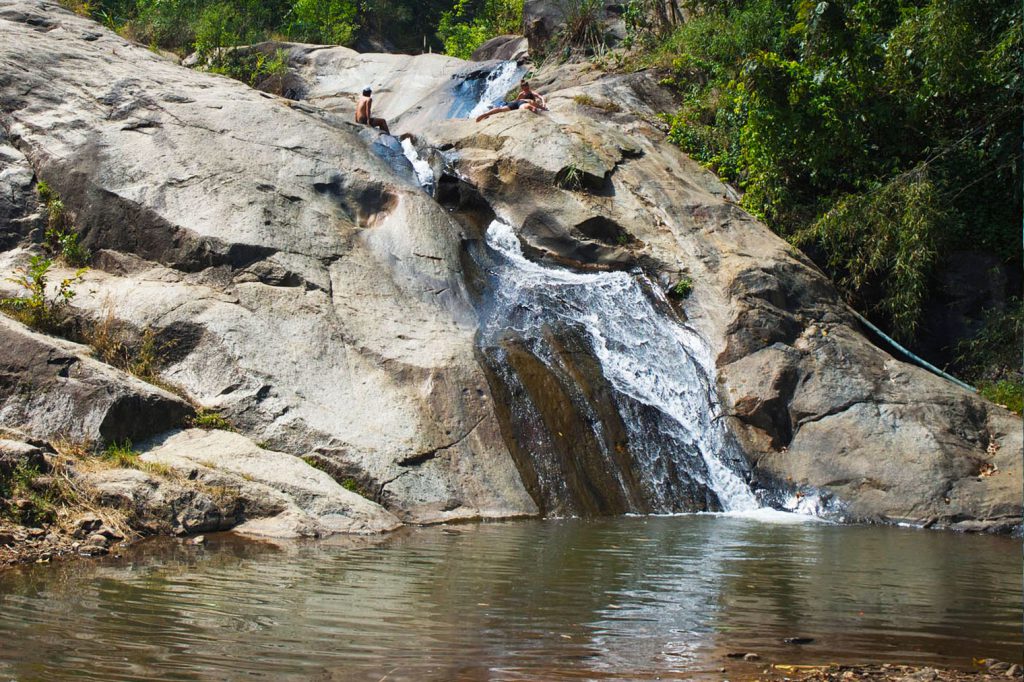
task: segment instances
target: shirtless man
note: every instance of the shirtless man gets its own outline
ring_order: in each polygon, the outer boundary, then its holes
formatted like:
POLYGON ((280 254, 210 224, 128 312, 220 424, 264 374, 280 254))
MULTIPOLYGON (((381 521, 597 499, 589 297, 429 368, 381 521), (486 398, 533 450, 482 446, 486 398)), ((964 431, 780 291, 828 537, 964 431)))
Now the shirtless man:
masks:
POLYGON ((517 99, 506 101, 499 105, 480 115, 476 118, 476 122, 480 122, 493 115, 508 111, 513 111, 522 108, 526 109, 535 113, 539 113, 538 108, 527 100, 517 99))
POLYGON ((390 135, 390 130, 385 120, 381 118, 375 118, 371 116, 372 102, 372 89, 368 87, 362 91, 362 95, 358 100, 355 112, 355 119, 357 123, 369 125, 378 128, 386 134, 390 135))
POLYGON ((527 80, 523 79, 520 84, 520 91, 517 97, 518 100, 529 100, 538 110, 547 110, 546 102, 542 95, 532 90, 530 84, 527 80))

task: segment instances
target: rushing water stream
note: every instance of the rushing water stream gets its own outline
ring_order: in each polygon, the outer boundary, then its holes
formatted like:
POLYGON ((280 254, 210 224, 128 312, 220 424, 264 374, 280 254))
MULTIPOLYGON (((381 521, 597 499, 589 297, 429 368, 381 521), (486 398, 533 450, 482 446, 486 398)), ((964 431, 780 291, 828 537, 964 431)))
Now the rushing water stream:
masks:
MULTIPOLYGON (((608 383, 607 396, 581 398, 585 429, 592 432, 594 445, 585 456, 601 458, 590 467, 611 482, 596 481, 592 472, 578 489, 604 489, 604 497, 620 496, 626 502, 609 510, 658 513, 715 509, 738 511, 758 508, 757 500, 745 481, 747 464, 727 432, 714 384, 712 354, 697 333, 665 314, 670 305, 662 298, 662 310, 657 310, 648 296, 660 296, 660 289, 645 280, 643 275, 620 272, 580 273, 539 265, 526 259, 513 228, 496 219, 486 232, 486 242, 496 256, 490 288, 494 290, 481 325, 481 344, 487 349, 492 368, 505 386, 517 386, 510 400, 517 438, 536 461, 545 447, 541 437, 529 435, 546 416, 530 412, 523 395, 531 392, 527 386, 519 387, 526 372, 518 368, 507 341, 511 336, 554 375, 570 354, 576 360, 592 353, 600 370, 588 378, 575 366, 564 371, 567 394, 590 382, 608 383), (581 349, 559 354, 554 348, 568 336, 577 339, 581 349), (616 443, 607 433, 613 422, 622 424, 622 438, 616 443), (607 404, 615 414, 600 411, 607 404)), ((562 453, 557 462, 532 461, 539 487, 550 497, 559 498, 580 453, 562 453)))
POLYGON ((359 545, 321 543, 261 544, 220 534, 199 547, 172 540, 150 541, 122 557, 0 572, 0 680, 204 680, 208 679, 450 681, 454 680, 691 679, 726 666, 733 681, 755 676, 768 663, 901 662, 971 667, 971 656, 1021 659, 1021 561, 1019 540, 878 527, 843 527, 819 523, 769 524, 746 518, 695 516, 521 522, 412 529, 359 545), (725 658, 728 653, 753 651, 763 656, 757 664, 725 658), (815 640, 804 646, 785 645, 782 639, 797 636, 815 640))

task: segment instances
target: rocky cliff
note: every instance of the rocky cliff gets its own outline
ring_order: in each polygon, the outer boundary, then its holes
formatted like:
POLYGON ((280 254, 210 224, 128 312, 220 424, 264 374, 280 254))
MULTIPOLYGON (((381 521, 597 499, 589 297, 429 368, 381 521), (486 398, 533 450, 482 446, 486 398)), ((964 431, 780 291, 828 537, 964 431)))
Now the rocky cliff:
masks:
MULTIPOLYGON (((493 295, 483 231, 495 216, 514 227, 529 260, 584 271, 634 271, 661 313, 697 332, 709 349, 717 415, 746 462, 740 469, 766 503, 826 513, 850 521, 903 522, 971 530, 1007 530, 1021 522, 1021 420, 870 343, 830 284, 806 259, 736 206, 731 191, 665 141, 655 115, 672 103, 647 74, 607 75, 582 64, 545 68, 533 80, 552 110, 508 112, 482 122, 446 118, 468 81, 487 77, 494 64, 469 64, 440 56, 361 55, 343 48, 286 45, 301 102, 261 93, 226 78, 185 69, 47 2, 0 1, 0 268, 8 273, 38 249, 44 220, 32 186, 42 178, 62 197, 95 257, 72 302, 75 318, 88 321, 110 313, 133 328, 154 330, 166 350, 160 378, 196 404, 222 412, 246 438, 216 440, 203 470, 227 470, 257 449, 292 465, 302 455, 340 480, 353 481, 383 510, 351 509, 361 523, 302 522, 313 533, 391 527, 390 516, 413 523, 558 512, 605 513, 636 508, 612 495, 605 471, 587 458, 602 447, 628 464, 645 445, 615 424, 622 414, 610 397, 593 349, 556 330, 546 348, 561 349, 561 370, 522 343, 513 373, 495 372, 493 348, 479 334, 483 311, 493 295), (352 92, 373 85, 378 110, 397 132, 410 132, 435 173, 435 196, 426 193, 387 140, 351 122, 352 92), (560 508, 540 481, 542 464, 575 482, 557 489, 570 503, 560 508), (670 304, 658 290, 693 291, 670 304)), ((18 386, 32 380, 28 369, 4 384, 4 423, 45 439, 63 435, 20 412, 18 386)), ((146 449, 180 469, 196 439, 164 435, 146 449)), ((691 508, 716 508, 715 499, 699 498, 691 508)))

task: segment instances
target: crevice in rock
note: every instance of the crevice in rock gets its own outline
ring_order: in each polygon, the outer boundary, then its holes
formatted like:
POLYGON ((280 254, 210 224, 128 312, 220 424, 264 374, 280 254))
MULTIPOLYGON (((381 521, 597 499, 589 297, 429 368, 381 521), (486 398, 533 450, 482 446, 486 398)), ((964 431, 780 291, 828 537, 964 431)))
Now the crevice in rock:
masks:
POLYGON ((435 458, 439 453, 452 448, 458 445, 471 435, 482 422, 485 417, 481 417, 468 431, 458 438, 444 445, 419 453, 407 456, 397 462, 398 466, 405 467, 409 467, 418 466, 435 458))

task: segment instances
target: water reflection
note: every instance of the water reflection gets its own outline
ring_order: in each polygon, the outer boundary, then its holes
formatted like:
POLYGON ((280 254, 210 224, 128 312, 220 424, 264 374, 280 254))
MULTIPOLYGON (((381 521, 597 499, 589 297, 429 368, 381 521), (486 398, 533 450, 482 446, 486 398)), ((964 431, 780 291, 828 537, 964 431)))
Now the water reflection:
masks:
POLYGON ((972 655, 1013 660, 1021 655, 1020 544, 1012 540, 892 529, 770 525, 746 519, 694 516, 536 522, 412 529, 372 542, 268 545, 220 535, 203 548, 170 541, 145 544, 122 559, 38 567, 0 574, 0 677, 19 679, 296 679, 347 680, 681 679, 719 667, 726 651, 756 651, 766 658, 788 662, 906 661, 967 666, 972 655), (813 644, 796 648, 780 642, 788 636, 814 637, 813 644))

